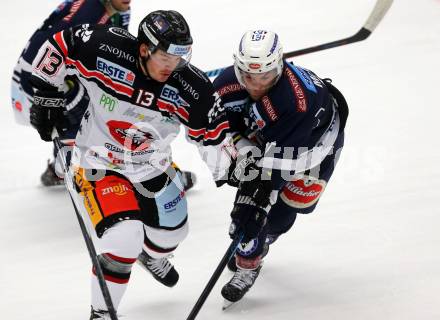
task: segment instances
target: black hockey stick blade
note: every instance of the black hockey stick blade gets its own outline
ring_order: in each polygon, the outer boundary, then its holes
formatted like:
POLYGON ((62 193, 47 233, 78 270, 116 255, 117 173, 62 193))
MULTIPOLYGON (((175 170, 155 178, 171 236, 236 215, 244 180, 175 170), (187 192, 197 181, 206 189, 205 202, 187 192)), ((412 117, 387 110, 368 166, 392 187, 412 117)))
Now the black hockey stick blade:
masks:
POLYGON ((229 260, 235 253, 239 244, 243 238, 243 234, 239 234, 231 243, 228 248, 213 274, 208 282, 199 298, 192 309, 186 320, 194 320, 202 307, 206 300, 226 266, 229 260))
POLYGON ((306 54, 336 47, 364 40, 371 34, 371 31, 363 27, 353 36, 347 38, 334 41, 323 44, 310 47, 290 52, 284 53, 283 58, 286 59, 306 54))
POLYGON ((375 5, 370 15, 365 23, 357 33, 349 37, 342 39, 311 47, 290 52, 284 53, 283 57, 286 59, 294 57, 301 55, 323 50, 345 45, 352 43, 358 42, 367 39, 383 18, 389 9, 392 4, 393 0, 378 0, 375 5))
MULTIPOLYGON (((284 53, 283 58, 286 59, 302 55, 349 44, 361 41, 366 40, 383 18, 389 9, 393 2, 393 0, 377 0, 375 5, 366 22, 357 33, 349 37, 334 41, 310 47, 298 50, 288 52, 284 53)), ((208 71, 207 70, 206 74, 209 78, 218 76, 225 68, 220 68, 208 71)))
POLYGON ((65 176, 64 181, 70 197, 76 216, 91 259, 94 267, 95 271, 108 312, 110 316, 111 320, 118 320, 118 318, 112 302, 111 296, 106 283, 102 269, 98 260, 96 250, 93 243, 91 238, 88 233, 82 217, 72 196, 71 192, 76 192, 73 189, 73 181, 70 180, 68 176, 68 169, 66 161, 66 154, 62 154, 65 147, 62 144, 59 137, 54 137, 53 141, 57 150, 57 154, 60 158, 63 169, 65 176))

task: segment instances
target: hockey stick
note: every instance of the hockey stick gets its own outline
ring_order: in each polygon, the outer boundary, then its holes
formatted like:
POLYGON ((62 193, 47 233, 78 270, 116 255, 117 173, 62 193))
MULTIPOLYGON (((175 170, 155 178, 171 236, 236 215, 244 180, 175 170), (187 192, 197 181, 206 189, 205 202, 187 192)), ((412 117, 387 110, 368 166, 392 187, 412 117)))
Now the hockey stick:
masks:
MULTIPOLYGON (((367 39, 381 21, 392 4, 393 0, 377 0, 377 1, 370 15, 365 23, 358 32, 351 36, 346 38, 322 44, 310 47, 303 49, 292 51, 284 53, 283 58, 286 59, 310 53, 345 45, 361 41, 367 39)), ((208 71, 207 70, 206 74, 209 78, 218 76, 225 68, 220 68, 208 71)))
MULTIPOLYGON (((74 182, 70 180, 68 176, 68 167, 66 162, 66 158, 67 154, 60 154, 61 162, 65 177, 64 181, 74 208, 75 213, 84 239, 99 283, 103 297, 107 307, 107 310, 110 316, 111 320, 118 320, 112 301, 109 290, 105 281, 104 275, 102 269, 98 260, 96 250, 91 238, 88 233, 85 224, 79 211, 72 196, 71 192, 75 192, 72 185, 70 184, 74 182)), ((59 138, 60 137, 54 137, 53 141, 58 151, 57 153, 63 151, 63 146, 59 138)))
POLYGON ((205 302, 220 276, 225 268, 227 264, 230 259, 235 253, 239 244, 243 238, 243 234, 239 234, 231 243, 228 248, 213 274, 208 282, 199 298, 192 309, 186 320, 194 320, 205 302))

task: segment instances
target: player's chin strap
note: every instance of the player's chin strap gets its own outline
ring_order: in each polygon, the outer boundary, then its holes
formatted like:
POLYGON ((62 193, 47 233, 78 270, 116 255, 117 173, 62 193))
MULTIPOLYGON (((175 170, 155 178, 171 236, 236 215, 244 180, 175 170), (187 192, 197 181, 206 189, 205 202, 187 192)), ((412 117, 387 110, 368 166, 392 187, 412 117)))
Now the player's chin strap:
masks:
POLYGON ((149 58, 149 54, 147 57, 139 55, 139 62, 140 66, 139 66, 142 72, 148 77, 150 77, 148 70, 146 66, 147 62, 149 58))
POLYGON ((70 171, 66 159, 68 151, 71 151, 71 147, 63 145, 55 128, 52 133, 53 142, 57 150, 57 161, 59 159, 64 173, 64 178, 65 185, 69 193, 77 218, 84 239, 91 259, 96 272, 96 274, 104 300, 106 304, 108 313, 109 313, 111 320, 118 320, 113 304, 109 290, 107 286, 101 266, 99 262, 95 247, 90 236, 87 231, 85 224, 76 204, 72 195, 73 192, 76 192, 74 188, 73 181, 69 175, 70 171), (65 149, 69 147, 69 150, 65 149))

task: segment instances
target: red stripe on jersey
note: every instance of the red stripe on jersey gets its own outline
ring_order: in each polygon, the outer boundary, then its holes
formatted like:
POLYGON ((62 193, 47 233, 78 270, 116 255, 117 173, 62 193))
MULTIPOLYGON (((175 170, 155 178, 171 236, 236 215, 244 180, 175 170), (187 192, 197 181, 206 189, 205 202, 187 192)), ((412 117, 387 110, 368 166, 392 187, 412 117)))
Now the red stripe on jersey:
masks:
POLYGON ((128 264, 133 264, 138 259, 134 258, 126 258, 117 256, 110 253, 106 253, 104 254, 108 256, 112 259, 116 261, 128 264))
POLYGON ((65 42, 63 37, 62 32, 57 32, 53 37, 55 41, 61 49, 64 55, 64 57, 67 57, 68 53, 67 46, 65 42))
POLYGON ((189 120, 189 113, 182 107, 178 107, 176 111, 176 113, 182 117, 182 118, 188 122, 189 120))
POLYGON ((171 113, 171 114, 175 112, 175 106, 169 103, 159 99, 157 101, 157 105, 159 109, 160 110, 165 111, 171 113))
POLYGON ((225 130, 230 128, 229 123, 230 122, 226 121, 217 126, 214 130, 208 131, 205 135, 205 140, 212 139, 210 140, 214 140, 217 139, 220 134, 225 130))
POLYGON ((205 134, 206 130, 207 129, 200 129, 196 130, 190 129, 188 131, 188 135, 192 137, 196 138, 205 134))
POLYGON ((225 130, 230 128, 228 120, 224 122, 220 123, 215 129, 207 131, 203 128, 204 129, 193 130, 195 129, 189 129, 188 131, 188 135, 194 138, 197 138, 201 136, 206 140, 214 140, 225 130))
POLYGON ((185 109, 182 107, 181 106, 176 108, 175 105, 172 104, 166 101, 159 99, 157 101, 157 105, 160 110, 169 112, 170 113, 175 113, 181 117, 181 118, 187 122, 189 121, 189 114, 186 109, 185 109))
POLYGON ((74 65, 81 75, 87 78, 95 78, 99 80, 106 85, 109 86, 118 93, 127 95, 127 96, 131 97, 134 91, 131 87, 115 82, 109 77, 100 72, 93 70, 89 70, 83 65, 79 61, 68 58, 66 60, 66 64, 70 65, 74 65))

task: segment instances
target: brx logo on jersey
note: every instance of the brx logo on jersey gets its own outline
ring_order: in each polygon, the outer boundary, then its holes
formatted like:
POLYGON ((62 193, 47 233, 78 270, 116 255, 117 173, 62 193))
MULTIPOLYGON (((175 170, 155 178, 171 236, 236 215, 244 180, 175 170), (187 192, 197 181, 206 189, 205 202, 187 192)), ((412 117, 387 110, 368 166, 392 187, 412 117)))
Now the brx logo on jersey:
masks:
POLYGON ((135 79, 135 75, 132 71, 98 56, 97 61, 97 70, 100 71, 112 79, 129 85, 133 85, 135 79))

